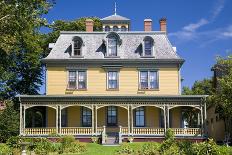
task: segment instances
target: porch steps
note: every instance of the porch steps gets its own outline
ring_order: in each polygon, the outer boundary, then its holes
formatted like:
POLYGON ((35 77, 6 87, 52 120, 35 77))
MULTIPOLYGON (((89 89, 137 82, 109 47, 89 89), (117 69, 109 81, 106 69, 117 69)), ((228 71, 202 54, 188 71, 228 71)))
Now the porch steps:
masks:
POLYGON ((106 139, 106 143, 103 145, 112 145, 110 146, 114 145, 118 145, 119 144, 118 137, 118 133, 107 133, 108 137, 106 139))

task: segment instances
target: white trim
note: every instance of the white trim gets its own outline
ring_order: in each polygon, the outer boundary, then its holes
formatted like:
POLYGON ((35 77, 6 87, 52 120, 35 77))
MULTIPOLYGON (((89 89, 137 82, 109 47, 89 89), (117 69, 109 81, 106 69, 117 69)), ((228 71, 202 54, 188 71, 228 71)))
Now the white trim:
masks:
POLYGON ((110 69, 106 71, 106 89, 110 91, 111 90, 119 90, 119 70, 113 70, 115 69, 110 70, 110 69), (115 88, 109 88, 109 72, 116 72, 117 74, 117 87, 115 88))
POLYGON ((139 70, 138 68, 138 73, 139 73, 138 78, 139 82, 138 85, 138 89, 143 90, 156 90, 160 88, 159 79, 159 70, 157 69, 144 69, 140 68, 139 70), (141 86, 141 75, 140 77, 141 73, 140 72, 148 72, 147 83, 148 81, 148 89, 142 89, 141 86), (156 79, 157 83, 157 88, 150 88, 150 72, 156 72, 156 78, 157 80, 156 79))

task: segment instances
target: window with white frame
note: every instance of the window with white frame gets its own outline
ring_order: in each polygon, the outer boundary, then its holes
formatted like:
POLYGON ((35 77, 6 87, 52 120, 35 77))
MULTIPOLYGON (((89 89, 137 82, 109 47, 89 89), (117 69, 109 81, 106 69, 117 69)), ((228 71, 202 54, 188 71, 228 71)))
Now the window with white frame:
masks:
POLYGON ((118 71, 108 71, 107 74, 107 89, 118 89, 118 71))
POLYGON ((152 38, 150 37, 146 37, 144 40, 144 49, 143 56, 152 56, 153 54, 153 42, 154 42, 152 38))
POLYGON ((117 56, 117 38, 113 36, 112 36, 108 38, 108 56, 117 56))
POLYGON ((69 89, 86 89, 86 81, 87 77, 86 75, 86 71, 69 71, 68 86, 69 89))
POLYGON ((140 83, 139 84, 140 89, 158 89, 158 73, 157 71, 149 70, 143 70, 145 71, 140 71, 139 80, 140 83))
POLYGON ((145 108, 143 107, 139 107, 135 109, 135 126, 138 127, 144 127, 145 125, 145 108))
POLYGON ((78 40, 74 40, 73 43, 73 56, 81 56, 82 54, 82 41, 78 40))
POLYGON ((92 126, 92 113, 91 109, 84 107, 82 109, 82 126, 84 127, 88 127, 92 126))

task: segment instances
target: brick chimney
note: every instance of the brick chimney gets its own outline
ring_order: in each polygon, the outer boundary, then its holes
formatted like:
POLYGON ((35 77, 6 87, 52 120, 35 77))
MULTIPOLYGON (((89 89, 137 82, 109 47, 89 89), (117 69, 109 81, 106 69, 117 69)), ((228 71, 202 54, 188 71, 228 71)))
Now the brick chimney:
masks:
POLYGON ((86 32, 93 32, 93 29, 94 23, 92 19, 86 19, 85 24, 86 22, 86 32))
POLYGON ((160 24, 160 31, 167 32, 167 19, 166 18, 162 18, 159 20, 160 24))
POLYGON ((145 19, 144 22, 144 31, 152 31, 152 20, 150 19, 145 19))

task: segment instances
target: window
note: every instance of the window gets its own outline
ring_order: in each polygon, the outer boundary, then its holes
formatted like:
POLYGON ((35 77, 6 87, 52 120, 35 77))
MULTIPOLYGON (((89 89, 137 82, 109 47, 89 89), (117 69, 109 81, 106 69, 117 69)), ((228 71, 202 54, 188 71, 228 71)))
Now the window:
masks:
POLYGON ((83 107, 82 110, 82 126, 84 127, 88 127, 92 126, 92 112, 89 108, 83 107))
POLYGON ((113 37, 109 37, 108 40, 108 56, 117 56, 117 41, 116 37, 112 36, 113 37))
POLYGON ((75 40, 73 44, 73 56, 81 56, 81 54, 82 42, 78 40, 75 40))
POLYGON ((153 39, 150 37, 148 37, 144 39, 144 52, 143 56, 152 56, 153 54, 153 39))
POLYGON ((136 108, 135 111, 135 126, 137 127, 141 127, 145 126, 145 114, 144 107, 138 107, 140 108, 136 108))
POLYGON ((86 79, 87 79, 86 75, 86 71, 69 71, 69 75, 68 88, 71 89, 86 89, 86 79))
POLYGON ((109 26, 105 26, 105 30, 106 32, 110 31, 110 27, 109 26))
POLYGON ((114 106, 109 106, 107 109, 107 126, 116 126, 117 124, 117 108, 114 106))
POLYGON ((113 26, 113 31, 118 31, 118 27, 117 26, 113 26))
POLYGON ((157 71, 140 71, 140 89, 158 89, 158 75, 157 71))
POLYGON ((61 127, 67 127, 67 108, 66 108, 62 110, 61 111, 61 127))
POLYGON ((108 83, 107 89, 118 89, 118 72, 116 71, 108 71, 108 78, 107 76, 108 80, 108 82, 107 85, 108 83))
POLYGON ((127 31, 127 30, 126 26, 121 26, 121 31, 127 31))

